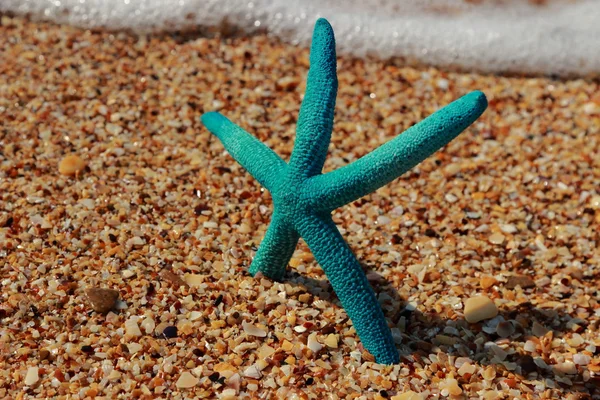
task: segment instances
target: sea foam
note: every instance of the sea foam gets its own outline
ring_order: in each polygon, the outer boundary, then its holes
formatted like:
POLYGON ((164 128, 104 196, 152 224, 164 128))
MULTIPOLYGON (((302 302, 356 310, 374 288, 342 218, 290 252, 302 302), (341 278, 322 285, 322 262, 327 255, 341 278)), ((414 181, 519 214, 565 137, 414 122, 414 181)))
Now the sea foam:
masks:
POLYGON ((126 29, 142 33, 203 28, 248 34, 265 31, 291 43, 308 46, 314 21, 319 17, 326 17, 334 27, 338 44, 338 52, 361 57, 398 58, 412 64, 419 63, 471 71, 568 76, 600 76, 600 1, 596 0, 326 0, 291 1, 287 0, 17 0, 0 0, 0 11, 6 11, 88 28, 126 29))

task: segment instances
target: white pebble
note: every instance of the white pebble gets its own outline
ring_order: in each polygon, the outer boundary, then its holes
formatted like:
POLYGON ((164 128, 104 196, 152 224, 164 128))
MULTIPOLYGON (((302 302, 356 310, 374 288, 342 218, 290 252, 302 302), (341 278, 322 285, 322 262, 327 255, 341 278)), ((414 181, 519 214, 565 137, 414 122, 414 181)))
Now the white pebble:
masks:
POLYGON ((317 340, 317 334, 313 332, 308 337, 307 343, 307 347, 315 353, 321 350, 323 347, 317 340))
POLYGON ((378 216, 377 220, 377 224, 382 225, 387 225, 392 220, 388 217, 383 215, 379 216, 378 216))
POLYGON ((580 365, 587 365, 589 364, 591 360, 590 356, 583 354, 578 353, 578 354, 573 355, 573 360, 575 364, 580 365))
POLYGON ((177 379, 176 386, 179 388, 191 388, 197 385, 199 381, 200 380, 189 372, 187 372, 187 371, 182 373, 178 380, 177 379))
POLYGON ((245 332, 250 335, 252 336, 261 337, 266 337, 267 333, 266 331, 256 326, 246 322, 247 321, 242 321, 242 326, 245 332))
POLYGON ((445 195, 445 200, 450 203, 454 203, 459 199, 456 196, 450 193, 449 193, 445 195))
POLYGON ((131 316, 125 323, 125 328, 126 334, 131 336, 138 337, 142 336, 142 333, 138 325, 138 317, 136 316, 131 316))
POLYGON ((263 375, 260 371, 259 367, 257 365, 253 365, 249 367, 243 372, 243 376, 255 379, 261 379, 263 375))
POLYGON ((39 368, 37 367, 30 367, 27 372, 25 379, 25 382, 24 382, 26 386, 31 386, 33 385, 39 381, 39 368))
POLYGON ((516 233, 517 231, 517 227, 511 224, 504 224, 500 226, 500 227, 502 231, 509 234, 516 233))
POLYGON ((447 90, 449 87, 449 81, 445 79, 438 79, 436 83, 436 85, 439 89, 443 90, 447 90))
POLYGON ((493 301, 486 296, 475 296, 477 297, 470 298, 466 300, 464 312, 465 318, 469 323, 475 323, 483 320, 488 319, 495 317, 498 313, 497 307, 493 301))

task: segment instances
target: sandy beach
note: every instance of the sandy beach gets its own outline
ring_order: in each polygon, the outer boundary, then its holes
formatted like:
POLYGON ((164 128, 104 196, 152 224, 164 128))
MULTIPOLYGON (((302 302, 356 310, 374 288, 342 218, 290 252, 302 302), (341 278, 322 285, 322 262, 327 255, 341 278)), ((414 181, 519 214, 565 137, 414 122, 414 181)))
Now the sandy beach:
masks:
POLYGON ((234 39, 204 38, 187 34, 137 37, 123 33, 93 31, 2 16, 0 30, 0 399, 216 398, 221 399, 552 399, 600 399, 600 90, 598 81, 510 77, 446 72, 433 68, 408 68, 393 62, 338 58, 339 87, 335 124, 325 172, 356 160, 445 105, 472 90, 483 90, 490 103, 482 117, 449 145, 394 182, 334 213, 334 221, 366 270, 394 334, 401 357, 400 365, 381 366, 363 349, 352 325, 307 246, 301 240, 283 283, 252 277, 246 271, 270 221, 272 198, 198 121, 203 112, 218 110, 263 141, 287 161, 291 154, 308 65, 308 51, 262 35, 234 39), (465 302, 481 295, 491 298, 498 315, 473 324, 465 321, 465 302))

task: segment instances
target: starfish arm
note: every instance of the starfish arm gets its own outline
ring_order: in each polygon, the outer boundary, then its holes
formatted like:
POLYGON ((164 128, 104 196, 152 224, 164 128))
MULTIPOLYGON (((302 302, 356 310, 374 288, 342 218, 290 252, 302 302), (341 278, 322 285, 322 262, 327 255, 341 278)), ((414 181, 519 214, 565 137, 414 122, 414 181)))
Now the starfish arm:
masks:
POLYGON ((274 152, 260 141, 219 113, 217 112, 210 112, 202 115, 201 120, 208 130, 220 139, 226 149, 232 157, 236 160, 262 185, 272 192, 274 187, 276 187, 281 173, 286 170, 287 164, 274 152))
POLYGON ((365 348, 374 355, 377 362, 385 364, 395 364, 399 362, 399 356, 390 331, 378 301, 361 267, 329 216, 320 217, 315 215, 309 215, 297 223, 297 228, 326 274, 343 307, 352 321, 356 331, 365 348))
POLYGON ((487 106, 487 101, 483 92, 475 91, 464 96, 433 114, 418 124, 413 126, 397 137, 381 146, 372 152, 348 165, 326 174, 312 177, 306 184, 303 195, 311 199, 311 203, 316 209, 329 211, 346 204, 374 191, 395 179, 419 163, 452 140, 472 123, 483 113, 487 106))
POLYGON ((306 178, 320 173, 326 158, 331 135, 338 84, 336 72, 336 57, 334 33, 331 26, 326 20, 321 18, 316 23, 314 30, 310 56, 310 66, 307 81, 306 92, 301 107, 297 127, 297 134, 293 152, 290 161, 290 166, 296 176, 306 178))
POLYGON ((291 225, 286 222, 285 219, 275 212, 273 215, 271 223, 250 267, 249 272, 253 277, 259 271, 266 276, 277 281, 281 281, 285 273, 286 268, 296 247, 299 238, 298 234, 291 225))

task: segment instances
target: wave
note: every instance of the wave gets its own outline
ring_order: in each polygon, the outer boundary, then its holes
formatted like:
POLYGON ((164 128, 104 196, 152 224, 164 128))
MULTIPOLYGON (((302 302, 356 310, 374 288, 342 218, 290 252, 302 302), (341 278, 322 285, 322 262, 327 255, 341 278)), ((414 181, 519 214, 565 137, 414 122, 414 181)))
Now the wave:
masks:
POLYGON ((89 28, 105 28, 113 30, 130 30, 141 33, 205 28, 225 34, 233 32, 247 34, 265 31, 289 43, 308 45, 315 20, 323 16, 330 21, 336 33, 338 52, 360 57, 397 58, 407 63, 432 65, 444 68, 491 73, 508 73, 565 76, 600 76, 600 1, 596 0, 306 0, 300 1, 278 0, 1 0, 0 11, 7 12, 89 28))

